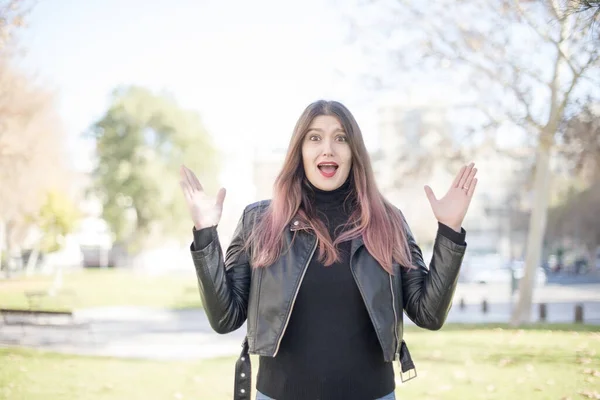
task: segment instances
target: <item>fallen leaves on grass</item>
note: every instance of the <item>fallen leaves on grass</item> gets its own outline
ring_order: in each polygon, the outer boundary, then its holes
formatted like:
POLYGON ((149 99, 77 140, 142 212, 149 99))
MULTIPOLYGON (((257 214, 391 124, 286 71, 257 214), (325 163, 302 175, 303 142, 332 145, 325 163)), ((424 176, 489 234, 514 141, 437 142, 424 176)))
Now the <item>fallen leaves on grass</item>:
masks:
POLYGON ((583 370, 583 374, 590 375, 594 377, 600 377, 600 371, 595 370, 590 368, 587 368, 583 370))
POLYGON ((585 391, 580 391, 577 393, 586 398, 597 400, 600 400, 600 393, 596 391, 591 391, 583 390, 585 391))
POLYGON ((504 367, 512 363, 512 359, 508 358, 504 358, 500 360, 498 364, 499 367, 504 367))

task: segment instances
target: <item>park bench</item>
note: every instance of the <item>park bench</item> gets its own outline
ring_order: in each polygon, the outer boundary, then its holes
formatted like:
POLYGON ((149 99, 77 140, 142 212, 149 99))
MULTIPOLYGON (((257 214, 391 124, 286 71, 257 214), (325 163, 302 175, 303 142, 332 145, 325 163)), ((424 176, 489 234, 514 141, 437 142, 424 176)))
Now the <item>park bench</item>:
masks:
MULTIPOLYGON (((14 325, 21 325, 21 332, 24 338, 26 333, 25 326, 61 328, 87 328, 89 334, 93 335, 89 322, 75 318, 75 316, 72 310, 46 310, 42 308, 43 300, 49 296, 48 292, 44 291, 29 291, 24 293, 28 301, 28 307, 16 308, 10 308, 8 307, 0 308, 0 312, 2 324, 7 326, 14 325)), ((76 295, 71 292, 64 292, 60 295, 76 295)))
POLYGON ((51 322, 49 323, 41 322, 40 319, 48 320, 52 319, 56 320, 59 317, 64 317, 63 320, 66 319, 71 323, 73 322, 73 312, 68 310, 62 311, 39 310, 29 309, 5 308, 0 308, 0 313, 2 316, 4 324, 11 325, 11 324, 28 325, 65 325, 56 323, 58 321, 51 322))

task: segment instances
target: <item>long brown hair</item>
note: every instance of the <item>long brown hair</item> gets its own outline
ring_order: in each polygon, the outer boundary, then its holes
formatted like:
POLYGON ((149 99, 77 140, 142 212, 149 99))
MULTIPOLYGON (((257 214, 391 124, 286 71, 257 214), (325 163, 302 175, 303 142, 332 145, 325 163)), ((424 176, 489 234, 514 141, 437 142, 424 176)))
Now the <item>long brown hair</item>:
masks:
POLYGON ((247 245, 251 251, 251 264, 255 267, 266 267, 274 263, 284 251, 284 233, 292 219, 296 217, 307 223, 317 237, 319 248, 319 260, 327 266, 338 260, 339 254, 336 248, 337 244, 362 236, 366 247, 369 252, 387 272, 392 273, 393 260, 406 268, 412 268, 409 248, 406 237, 402 214, 383 197, 376 186, 370 159, 359 127, 353 116, 347 108, 339 102, 319 100, 309 105, 304 111, 297 122, 291 139, 282 169, 275 181, 272 200, 264 215, 257 223, 248 239, 247 245), (302 159, 302 144, 309 127, 315 117, 322 115, 332 116, 338 119, 346 134, 352 154, 352 165, 349 177, 352 195, 356 206, 348 221, 345 225, 347 229, 333 241, 323 223, 317 218, 311 207, 305 184, 306 179, 302 159))

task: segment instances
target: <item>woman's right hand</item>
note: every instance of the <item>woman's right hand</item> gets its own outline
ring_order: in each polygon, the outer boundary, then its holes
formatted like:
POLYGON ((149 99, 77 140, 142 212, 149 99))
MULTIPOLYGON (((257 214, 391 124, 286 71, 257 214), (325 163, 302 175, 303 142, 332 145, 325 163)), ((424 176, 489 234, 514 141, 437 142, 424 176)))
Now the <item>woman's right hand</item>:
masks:
POLYGON ((196 230, 218 225, 221 217, 226 192, 224 188, 221 188, 218 193, 216 199, 208 196, 204 191, 203 188, 195 174, 188 168, 182 165, 180 171, 181 178, 180 183, 192 220, 196 230))

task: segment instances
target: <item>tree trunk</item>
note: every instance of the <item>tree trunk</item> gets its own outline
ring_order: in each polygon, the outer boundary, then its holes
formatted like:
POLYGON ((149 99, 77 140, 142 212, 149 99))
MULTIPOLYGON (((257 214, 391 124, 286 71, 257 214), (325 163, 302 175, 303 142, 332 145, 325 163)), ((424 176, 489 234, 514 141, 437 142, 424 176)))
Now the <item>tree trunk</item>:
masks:
POLYGON ((37 242, 31 252, 29 256, 28 261, 26 267, 26 276, 30 276, 34 274, 38 259, 39 259, 40 251, 40 247, 39 242, 37 242))
POLYGON ((540 265, 545 227, 546 222, 550 171, 550 154, 551 144, 541 138, 536 159, 536 167, 534 181, 534 186, 532 210, 530 218, 527 242, 526 264, 525 268, 524 275, 521 279, 518 295, 518 301, 512 313, 510 324, 516 326, 524 322, 529 322, 531 318, 531 312, 534 284, 537 271, 540 265))
POLYGON ((3 237, 5 248, 5 254, 6 258, 5 267, 6 269, 5 274, 6 278, 10 278, 14 265, 13 253, 12 238, 13 224, 11 220, 9 220, 4 223, 3 237))

